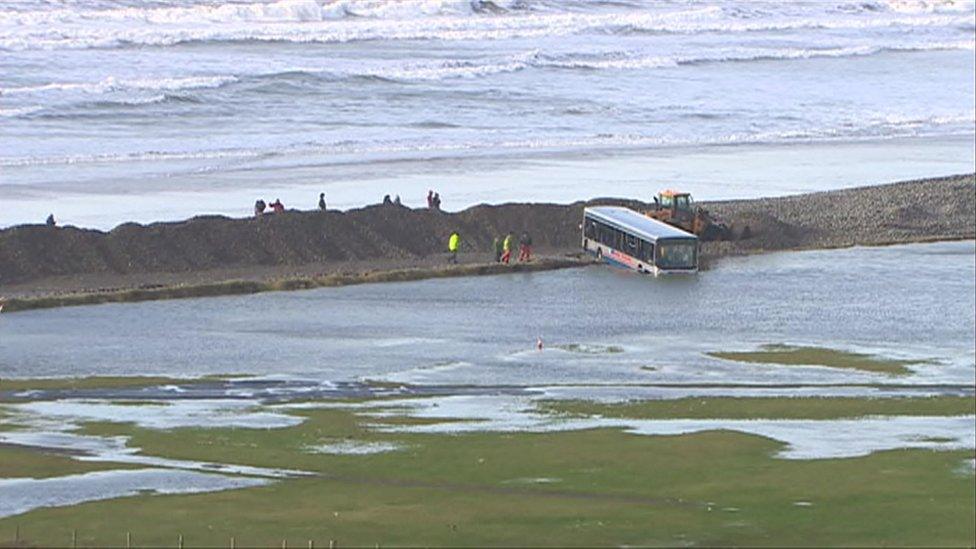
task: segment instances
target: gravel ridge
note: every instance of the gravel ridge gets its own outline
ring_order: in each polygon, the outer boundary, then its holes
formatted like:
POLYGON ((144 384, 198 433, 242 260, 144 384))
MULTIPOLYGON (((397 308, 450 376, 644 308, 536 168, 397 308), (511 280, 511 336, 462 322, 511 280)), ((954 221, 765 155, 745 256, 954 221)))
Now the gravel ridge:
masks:
MULTIPOLYGON (((246 272, 251 269, 277 273, 315 265, 318 273, 333 265, 359 265, 362 270, 417 266, 439 262, 446 250, 447 237, 456 229, 462 236, 462 253, 489 254, 495 236, 528 231, 538 249, 553 254, 570 254, 580 250, 579 225, 585 205, 618 204, 642 210, 646 203, 612 197, 567 205, 519 203, 475 206, 454 214, 389 205, 375 205, 344 212, 292 211, 255 218, 232 219, 220 216, 204 216, 178 222, 141 225, 129 222, 107 232, 80 228, 25 225, 0 230, 0 295, 53 279, 124 277, 134 287, 163 273, 174 279, 221 271, 246 272)), ((976 238, 976 174, 958 175, 783 197, 700 203, 703 207, 731 225, 738 234, 748 226, 748 239, 703 244, 705 258, 793 249, 830 248, 976 238)))

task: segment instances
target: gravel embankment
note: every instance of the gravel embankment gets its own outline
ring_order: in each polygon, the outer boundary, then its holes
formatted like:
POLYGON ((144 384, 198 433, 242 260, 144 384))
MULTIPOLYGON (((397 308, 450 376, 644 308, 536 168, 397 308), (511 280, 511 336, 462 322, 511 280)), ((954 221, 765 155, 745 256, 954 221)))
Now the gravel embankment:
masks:
MULTIPOLYGON (((350 280, 380 271, 421 270, 438 277, 444 269, 446 240, 454 229, 462 234, 465 263, 489 262, 492 239, 507 232, 530 232, 537 250, 554 257, 578 252, 583 202, 569 205, 539 204, 481 205, 454 214, 393 206, 372 206, 346 212, 296 212, 243 219, 200 217, 176 223, 125 224, 107 232, 66 227, 20 226, 0 231, 0 296, 18 299, 70 294, 92 294, 218 284, 229 280, 262 282, 342 276, 350 280)), ((976 229, 976 174, 964 175, 786 197, 705 203, 701 205, 732 225, 737 234, 748 225, 750 237, 742 240, 704 243, 703 254, 707 258, 781 250, 827 248, 975 238, 976 229)), ((621 204, 640 209, 644 203, 617 199, 598 199, 590 204, 621 204)))

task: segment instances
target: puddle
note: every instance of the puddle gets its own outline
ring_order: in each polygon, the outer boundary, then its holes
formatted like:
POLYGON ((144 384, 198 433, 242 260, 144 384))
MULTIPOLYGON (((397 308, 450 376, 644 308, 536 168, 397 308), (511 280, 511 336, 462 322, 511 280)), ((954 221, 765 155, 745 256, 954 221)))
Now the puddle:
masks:
POLYGON ((76 460, 135 464, 189 471, 200 471, 268 478, 284 478, 311 474, 303 471, 254 467, 241 465, 180 460, 139 454, 140 449, 127 446, 128 437, 86 435, 75 432, 83 422, 129 422, 145 428, 162 430, 186 427, 241 428, 282 428, 300 424, 304 419, 280 413, 258 410, 253 400, 211 400, 150 401, 147 406, 120 405, 102 401, 74 400, 32 402, 6 406, 11 415, 4 420, 18 429, 0 432, 0 443, 48 449, 69 454, 76 460))
POLYGON ((100 421, 133 423, 140 427, 159 430, 189 427, 222 428, 281 428, 293 426, 303 422, 302 418, 279 413, 259 410, 253 400, 233 399, 207 400, 202 399, 186 400, 146 401, 146 406, 123 405, 103 401, 69 400, 31 402, 12 406, 11 410, 51 419, 62 419, 77 422, 91 422, 100 421))
POLYGON ((856 385, 839 386, 778 384, 734 385, 662 385, 561 386, 531 387, 528 391, 542 394, 542 398, 560 400, 583 400, 604 403, 619 403, 635 400, 679 399, 693 397, 797 397, 854 397, 877 398, 954 396, 974 396, 974 386, 856 385))
POLYGON ((311 475, 312 473, 294 470, 265 468, 240 465, 172 459, 138 454, 139 448, 127 447, 127 437, 120 436, 108 437, 81 435, 69 432, 55 431, 30 431, 0 432, 0 443, 61 451, 80 461, 91 461, 135 464, 193 471, 219 472, 229 474, 268 478, 285 478, 311 475))
POLYGON ((976 458, 970 458, 963 461, 959 467, 955 469, 955 472, 960 475, 967 476, 972 476, 976 475, 976 458))
POLYGON ((304 447, 306 451, 312 453, 318 453, 336 455, 365 455, 391 452, 404 449, 404 446, 396 443, 384 442, 350 441, 351 440, 304 447))
POLYGON ((188 471, 149 468, 145 469, 101 471, 59 477, 39 479, 0 479, 0 517, 7 517, 27 512, 38 508, 68 506, 85 502, 151 493, 156 494, 182 494, 210 492, 258 486, 271 482, 266 479, 246 477, 236 477, 188 471))
POLYGON ((904 448, 951 450, 976 448, 976 433, 972 428, 974 416, 875 416, 856 419, 822 420, 776 420, 686 419, 651 420, 616 418, 574 418, 549 415, 537 412, 533 398, 501 395, 487 396, 472 395, 362 403, 347 407, 361 409, 363 414, 372 417, 387 417, 403 415, 430 420, 465 419, 458 421, 404 425, 373 425, 376 431, 449 434, 469 432, 549 432, 603 428, 619 428, 636 435, 677 435, 707 431, 728 430, 757 435, 782 442, 787 446, 776 455, 785 459, 820 459, 864 456, 877 451, 904 448))
POLYGON ((525 477, 523 478, 518 478, 502 481, 502 484, 530 485, 539 484, 550 484, 562 482, 562 479, 558 478, 538 477, 525 477))

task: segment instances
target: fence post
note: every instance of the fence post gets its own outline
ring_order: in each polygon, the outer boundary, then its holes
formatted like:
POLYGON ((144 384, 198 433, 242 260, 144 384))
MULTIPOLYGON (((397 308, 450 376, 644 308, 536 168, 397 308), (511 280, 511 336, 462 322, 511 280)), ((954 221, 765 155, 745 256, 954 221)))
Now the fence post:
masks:
POLYGON ((282 548, 283 549, 287 549, 287 540, 283 538, 281 546, 282 548))
POLYGON ((230 541, 230 549, 236 549, 236 541, 234 536, 231 536, 230 541))
POLYGON ((131 547, 131 533, 127 531, 126 533, 125 542, 125 547, 126 549, 130 549, 131 547))
POLYGON ((182 534, 179 534, 178 541, 178 548, 180 549, 184 549, 184 538, 182 534))
POLYGON ((313 540, 309 539, 308 542, 308 549, 314 549, 314 544, 313 540))
POLYGON ((19 545, 20 537, 19 523, 15 525, 15 541, 14 539, 15 544, 19 545))
POLYGON ((77 534, 76 529, 72 529, 71 538, 71 545, 72 549, 76 549, 77 547, 77 534))

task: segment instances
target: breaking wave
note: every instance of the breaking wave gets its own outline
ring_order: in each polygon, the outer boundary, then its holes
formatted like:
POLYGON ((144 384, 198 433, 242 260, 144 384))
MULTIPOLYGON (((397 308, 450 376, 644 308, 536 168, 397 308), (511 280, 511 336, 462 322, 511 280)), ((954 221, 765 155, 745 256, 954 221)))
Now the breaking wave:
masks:
POLYGON ((944 129, 955 127, 959 133, 971 133, 976 120, 976 110, 963 113, 929 116, 910 116, 899 114, 871 113, 862 118, 844 120, 831 127, 767 132, 742 132, 698 139, 685 139, 651 135, 629 134, 602 134, 572 137, 547 137, 520 139, 443 140, 437 141, 426 138, 379 141, 341 140, 327 143, 305 142, 291 146, 270 149, 236 148, 192 151, 149 151, 132 153, 35 157, 0 157, 0 167, 26 167, 49 165, 238 159, 253 160, 289 156, 320 156, 340 158, 347 163, 349 157, 365 163, 379 157, 392 160, 443 157, 495 155, 529 151, 608 150, 662 147, 734 145, 869 139, 886 139, 945 134, 944 129))
POLYGON ((105 48, 136 46, 167 46, 188 42, 235 41, 336 43, 369 40, 493 40, 567 35, 582 33, 626 34, 631 33, 733 33, 811 29, 855 29, 949 27, 973 28, 971 9, 954 9, 951 4, 927 3, 912 11, 905 3, 869 3, 854 9, 840 9, 836 4, 824 3, 822 9, 814 11, 763 3, 747 7, 728 5, 695 5, 665 9, 655 3, 636 3, 630 10, 619 7, 618 3, 532 2, 525 0, 440 0, 392 2, 384 0, 342 0, 336 1, 284 0, 269 4, 224 3, 166 7, 130 7, 111 9, 56 9, 0 12, 0 48, 11 50, 105 48))
POLYGON ((29 94, 33 95, 54 92, 79 92, 87 94, 101 94, 113 92, 137 91, 141 92, 176 91, 209 88, 216 88, 239 80, 234 76, 201 76, 173 78, 118 79, 110 76, 95 82, 57 82, 38 85, 0 88, 0 95, 7 96, 29 94))
MULTIPOLYGON (((63 92, 70 92, 91 95, 125 92, 154 93, 218 88, 250 78, 270 80, 307 77, 336 79, 362 77, 394 81, 425 81, 481 77, 533 68, 552 69, 625 70, 664 68, 703 63, 808 59, 813 58, 866 56, 891 51, 976 50, 976 40, 949 41, 903 46, 860 46, 813 48, 726 48, 696 55, 680 56, 647 55, 640 52, 614 51, 595 54, 547 54, 534 50, 502 57, 492 57, 472 60, 456 59, 381 63, 338 64, 330 68, 302 67, 255 75, 223 75, 146 79, 118 79, 111 76, 95 82, 59 82, 28 86, 0 88, 0 96, 35 95, 63 92)), ((147 104, 173 99, 173 95, 165 94, 115 100, 119 104, 147 104)), ((7 109, 9 117, 28 113, 26 109, 7 109)))

